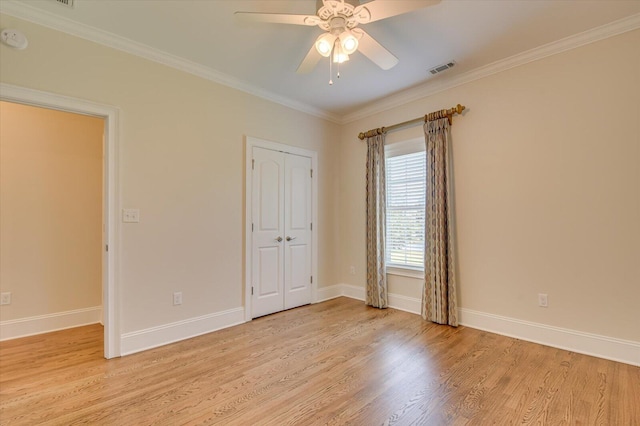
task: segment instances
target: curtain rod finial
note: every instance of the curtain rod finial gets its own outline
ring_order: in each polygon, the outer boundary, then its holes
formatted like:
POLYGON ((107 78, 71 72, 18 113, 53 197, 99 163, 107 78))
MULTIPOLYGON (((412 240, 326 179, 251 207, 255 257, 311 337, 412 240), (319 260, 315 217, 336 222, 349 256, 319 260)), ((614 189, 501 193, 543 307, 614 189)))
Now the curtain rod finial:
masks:
POLYGON ((362 132, 360 132, 358 136, 358 137, 360 140, 364 140, 365 138, 365 134, 362 132))

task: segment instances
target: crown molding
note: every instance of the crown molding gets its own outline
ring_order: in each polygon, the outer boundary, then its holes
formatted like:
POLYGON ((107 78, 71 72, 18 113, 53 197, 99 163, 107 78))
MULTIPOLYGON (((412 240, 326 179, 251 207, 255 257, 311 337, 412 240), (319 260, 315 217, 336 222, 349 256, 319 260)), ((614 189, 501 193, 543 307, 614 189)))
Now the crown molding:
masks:
POLYGON ((0 9, 0 13, 5 14, 62 32, 115 49, 165 65, 208 80, 311 115, 339 124, 341 120, 339 116, 329 112, 253 86, 236 78, 213 69, 132 40, 62 17, 15 0, 2 0, 0 9))
POLYGON ((449 78, 426 82, 422 84, 385 97, 378 101, 374 101, 355 112, 341 116, 253 86, 234 77, 202 65, 117 35, 64 18, 15 0, 1 0, 0 12, 21 19, 94 42, 171 67, 208 80, 311 115, 342 125, 373 115, 500 72, 591 43, 640 28, 640 14, 636 14, 602 26, 576 34, 512 56, 449 78))
POLYGON ((342 119, 340 124, 346 124, 394 108, 479 79, 550 56, 585 45, 640 28, 640 14, 636 14, 611 23, 564 38, 512 56, 452 77, 433 82, 427 82, 412 88, 406 89, 369 104, 365 107, 353 113, 345 115, 342 119))

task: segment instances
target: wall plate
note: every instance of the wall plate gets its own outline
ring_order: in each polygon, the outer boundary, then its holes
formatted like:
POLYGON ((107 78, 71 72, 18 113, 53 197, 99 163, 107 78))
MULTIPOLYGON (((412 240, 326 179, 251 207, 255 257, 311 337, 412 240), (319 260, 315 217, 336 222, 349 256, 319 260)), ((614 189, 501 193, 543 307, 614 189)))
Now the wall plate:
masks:
POLYGON ((123 209, 122 214, 122 221, 125 223, 136 223, 140 222, 140 213, 139 209, 123 209))

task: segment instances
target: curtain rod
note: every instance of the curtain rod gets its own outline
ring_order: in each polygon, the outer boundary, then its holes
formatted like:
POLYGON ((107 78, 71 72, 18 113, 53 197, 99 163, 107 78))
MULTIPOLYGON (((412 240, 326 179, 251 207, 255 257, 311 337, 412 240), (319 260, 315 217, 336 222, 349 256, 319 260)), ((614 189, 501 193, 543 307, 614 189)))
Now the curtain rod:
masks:
POLYGON ((422 117, 389 126, 369 130, 369 131, 359 133, 358 137, 360 140, 380 134, 401 129, 402 128, 423 122, 431 121, 437 119, 447 117, 451 125, 452 123, 452 116, 455 114, 461 114, 466 107, 460 104, 450 109, 445 109, 429 113, 422 117))

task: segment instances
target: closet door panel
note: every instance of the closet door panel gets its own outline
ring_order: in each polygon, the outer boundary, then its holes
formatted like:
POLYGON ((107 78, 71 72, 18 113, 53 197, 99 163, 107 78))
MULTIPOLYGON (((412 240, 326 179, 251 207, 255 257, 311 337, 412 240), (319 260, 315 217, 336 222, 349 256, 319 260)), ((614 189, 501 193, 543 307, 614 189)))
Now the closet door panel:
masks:
POLYGON ((284 255, 283 251, 284 219, 284 196, 283 192, 284 184, 284 154, 277 152, 255 147, 253 151, 252 196, 252 310, 252 318, 284 310, 284 255))
POLYGON ((284 185, 285 199, 285 251, 284 304, 287 309, 311 303, 311 187, 311 158, 289 154, 285 158, 285 180, 284 185))

